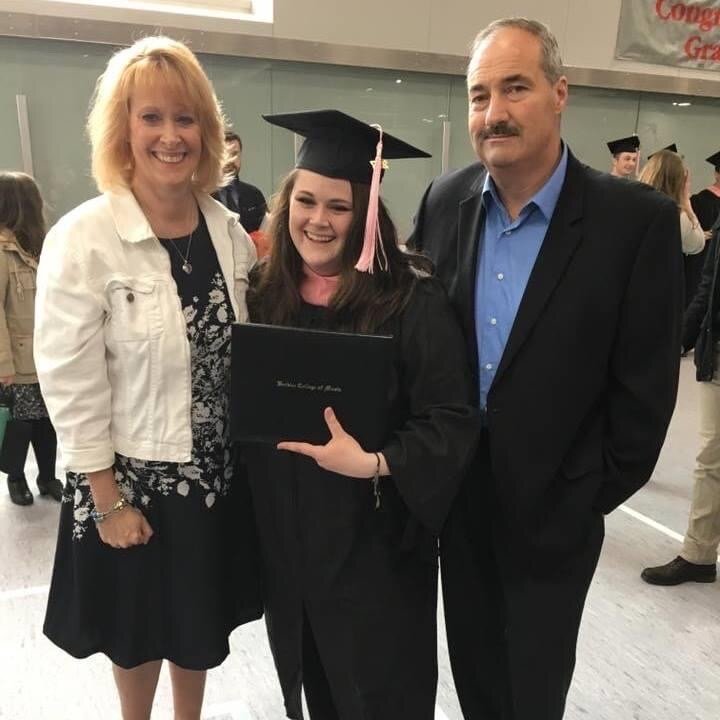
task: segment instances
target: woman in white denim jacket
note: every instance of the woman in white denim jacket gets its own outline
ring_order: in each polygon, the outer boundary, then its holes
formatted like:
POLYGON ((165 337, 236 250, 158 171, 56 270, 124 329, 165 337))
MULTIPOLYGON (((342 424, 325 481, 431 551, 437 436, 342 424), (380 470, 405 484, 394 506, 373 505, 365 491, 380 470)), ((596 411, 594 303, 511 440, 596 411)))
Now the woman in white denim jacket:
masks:
POLYGON ((228 653, 228 635, 236 626, 261 616, 253 521, 240 477, 234 477, 227 421, 231 322, 246 320, 245 294, 248 272, 255 260, 255 248, 236 217, 208 195, 218 187, 224 162, 223 119, 211 85, 194 55, 182 44, 166 38, 146 38, 113 56, 98 83, 89 120, 94 176, 102 194, 65 215, 48 234, 38 270, 35 352, 38 375, 68 471, 55 564, 44 629, 48 638, 77 658, 100 652, 111 658, 124 718, 149 718, 162 660, 169 660, 176 717, 200 718, 206 670, 222 662, 228 653))

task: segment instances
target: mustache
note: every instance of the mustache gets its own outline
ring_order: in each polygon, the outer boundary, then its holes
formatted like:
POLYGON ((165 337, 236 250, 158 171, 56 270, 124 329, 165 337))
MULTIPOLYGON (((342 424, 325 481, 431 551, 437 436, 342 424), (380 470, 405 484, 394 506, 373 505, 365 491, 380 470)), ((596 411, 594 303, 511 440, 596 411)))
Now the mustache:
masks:
POLYGON ((494 137, 519 136, 520 133, 518 129, 506 122, 500 122, 486 126, 482 129, 479 135, 482 140, 494 137))

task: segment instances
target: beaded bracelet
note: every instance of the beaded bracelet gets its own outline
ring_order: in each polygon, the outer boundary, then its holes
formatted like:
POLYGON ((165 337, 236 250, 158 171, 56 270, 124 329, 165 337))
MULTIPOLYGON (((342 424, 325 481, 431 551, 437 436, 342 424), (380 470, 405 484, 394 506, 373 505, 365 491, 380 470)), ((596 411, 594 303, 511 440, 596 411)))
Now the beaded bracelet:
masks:
POLYGON ((376 468, 374 474, 372 478, 373 492, 375 500, 375 508, 376 510, 380 508, 380 501, 381 499, 379 481, 380 483, 380 457, 379 453, 375 452, 374 454, 376 458, 376 468))
POLYGON ((120 497, 111 508, 104 512, 100 512, 95 508, 91 509, 90 515, 91 519, 97 524, 101 523, 110 515, 120 511, 128 505, 128 503, 124 497, 120 497))

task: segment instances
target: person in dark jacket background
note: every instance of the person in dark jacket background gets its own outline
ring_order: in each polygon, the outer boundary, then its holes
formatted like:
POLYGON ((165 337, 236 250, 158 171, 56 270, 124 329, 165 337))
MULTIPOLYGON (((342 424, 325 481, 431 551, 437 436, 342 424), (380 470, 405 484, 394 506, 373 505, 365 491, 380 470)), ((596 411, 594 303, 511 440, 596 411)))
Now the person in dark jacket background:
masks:
POLYGON ((267 205, 265 198, 261 190, 255 186, 239 179, 239 174, 242 164, 242 141, 238 134, 230 129, 225 129, 225 143, 230 159, 224 171, 232 176, 231 182, 219 189, 213 196, 226 207, 240 216, 240 221, 244 229, 250 234, 259 230, 265 216, 267 205))
MULTIPOLYGON (((709 232, 720 215, 720 152, 716 152, 705 160, 714 167, 714 183, 695 194, 690 199, 690 203, 703 231, 709 232)), ((708 249, 706 244, 705 248, 700 254, 684 256, 685 276, 685 308, 689 306, 692 301, 699 284, 708 249)))
POLYGON ((715 582, 717 575, 716 565, 720 534, 720 380, 718 376, 720 345, 720 285, 718 281, 718 268, 720 257, 720 223, 716 222, 697 291, 685 313, 683 324, 683 352, 695 348, 696 378, 699 382, 700 414, 700 431, 703 442, 694 473, 694 487, 688 525, 681 552, 675 559, 664 565, 647 568, 641 574, 642 579, 653 585, 676 585, 686 582, 715 582))

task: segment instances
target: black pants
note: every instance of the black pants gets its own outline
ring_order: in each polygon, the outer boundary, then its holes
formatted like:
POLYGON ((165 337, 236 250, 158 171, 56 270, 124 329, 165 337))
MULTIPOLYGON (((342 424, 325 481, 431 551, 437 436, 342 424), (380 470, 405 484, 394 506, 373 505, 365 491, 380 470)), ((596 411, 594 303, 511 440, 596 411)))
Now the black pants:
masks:
MULTIPOLYGON (((602 517, 597 515, 584 545, 576 549, 571 560, 563 563, 563 571, 546 576, 533 568, 534 558, 525 557, 509 566, 507 550, 498 541, 497 503, 488 488, 492 486, 486 441, 474 472, 466 481, 452 509, 441 539, 441 572, 450 661, 464 720, 561 720, 575 665, 576 642, 585 599, 598 560, 604 534, 602 517)), ((513 535, 499 535, 510 544, 513 535)))
POLYGON ((311 720, 340 720, 339 714, 332 699, 329 682, 322 664, 310 624, 306 615, 304 619, 302 644, 303 650, 303 686, 309 713, 311 720))
POLYGON ((39 471, 38 478, 39 482, 47 482, 55 477, 55 471, 57 448, 57 441, 56 434, 49 418, 36 419, 20 421, 30 426, 31 431, 28 440, 22 447, 18 446, 13 448, 11 463, 8 474, 10 478, 17 478, 23 476, 29 445, 32 444, 39 471))

